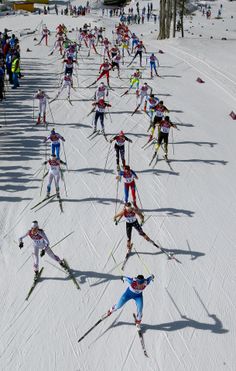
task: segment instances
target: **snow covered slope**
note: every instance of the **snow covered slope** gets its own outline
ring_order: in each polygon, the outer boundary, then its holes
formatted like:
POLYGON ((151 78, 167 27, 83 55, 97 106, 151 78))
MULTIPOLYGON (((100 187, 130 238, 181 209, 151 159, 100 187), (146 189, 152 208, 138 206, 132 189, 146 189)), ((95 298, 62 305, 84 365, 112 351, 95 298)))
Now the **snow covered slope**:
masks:
MULTIPOLYGON (((0 369, 4 371, 66 371, 150 370, 173 371, 209 371, 235 370, 236 360, 235 352, 236 306, 235 275, 236 205, 235 186, 236 176, 235 155, 236 122, 228 115, 232 110, 236 111, 235 4, 224 1, 223 6, 223 20, 207 20, 199 13, 186 23, 186 29, 192 30, 185 39, 156 41, 157 32, 153 23, 131 27, 136 33, 141 34, 149 52, 163 50, 165 54, 158 54, 161 66, 159 72, 162 78, 150 80, 148 67, 143 73, 143 80, 148 82, 170 110, 170 118, 178 124, 179 130, 170 135, 169 154, 173 171, 163 159, 161 149, 156 168, 148 167, 154 149, 141 149, 147 138, 148 119, 143 113, 131 114, 137 104, 134 92, 121 98, 129 83, 129 77, 136 65, 122 68, 120 81, 112 72, 111 85, 115 90, 110 92, 111 118, 106 117, 105 126, 109 137, 122 129, 133 141, 129 151, 129 162, 138 175, 137 187, 146 219, 144 231, 168 250, 173 251, 182 264, 170 261, 153 246, 133 232, 135 252, 125 267, 125 275, 154 274, 156 279, 144 292, 143 332, 149 358, 144 357, 133 321, 134 302, 129 302, 122 310, 115 313, 78 344, 77 339, 115 303, 126 288, 120 279, 122 273, 120 267, 126 252, 125 222, 115 226, 113 220, 116 204, 115 155, 112 145, 105 171, 104 169, 109 146, 101 135, 90 141, 87 137, 91 132, 92 114, 88 117, 95 88, 85 89, 87 85, 95 80, 101 60, 101 56, 86 58, 87 52, 83 46, 78 71, 79 88, 72 92, 72 106, 65 100, 57 100, 51 104, 53 119, 48 111, 49 130, 53 127, 66 138, 65 147, 69 170, 65 175, 68 197, 62 187, 64 213, 60 213, 58 202, 54 201, 35 212, 29 209, 39 200, 42 173, 34 175, 44 161, 45 147, 43 140, 47 132, 32 121, 32 95, 41 87, 53 98, 57 94, 62 64, 58 54, 47 56, 54 41, 54 34, 49 38, 50 47, 35 46, 34 35, 24 36, 21 40, 23 79, 19 90, 7 93, 7 101, 1 106, 0 151, 0 198, 1 202, 0 217, 0 269, 1 273, 0 302, 0 369), (70 233, 54 250, 56 254, 67 259, 82 289, 78 290, 59 267, 46 256, 40 261, 44 268, 41 280, 27 303, 25 297, 32 281, 31 241, 27 240, 22 251, 18 247, 18 237, 25 232, 35 218, 44 229, 52 245, 70 233), (198 76, 204 80, 205 84, 196 83, 198 76)), ((112 39, 112 30, 117 19, 103 18, 94 12, 89 17, 75 18, 51 15, 43 16, 11 16, 1 19, 1 30, 5 27, 20 31, 26 27, 33 29, 43 20, 52 31, 63 21, 70 29, 79 27, 86 21, 96 25, 105 25, 108 37, 112 39)), ((220 1, 212 4, 212 14, 216 16, 220 1)), ((123 198, 123 183, 119 187, 119 201, 123 198)), ((77 35, 73 30, 71 39, 77 35)), ((77 87, 76 74, 74 80, 77 87)))

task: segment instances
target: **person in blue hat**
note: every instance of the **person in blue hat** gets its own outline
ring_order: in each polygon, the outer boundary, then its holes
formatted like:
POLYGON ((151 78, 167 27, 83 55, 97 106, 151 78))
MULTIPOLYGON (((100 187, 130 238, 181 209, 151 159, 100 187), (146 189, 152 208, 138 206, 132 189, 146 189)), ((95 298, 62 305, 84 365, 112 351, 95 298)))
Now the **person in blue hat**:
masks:
POLYGON ((129 286, 123 294, 119 300, 117 304, 114 305, 108 310, 107 315, 109 316, 115 311, 119 309, 128 301, 132 299, 135 300, 137 309, 136 321, 136 325, 140 327, 142 317, 143 307, 143 292, 146 287, 150 284, 150 282, 154 280, 154 275, 152 275, 146 278, 145 279, 143 275, 138 275, 138 276, 134 278, 128 277, 126 276, 122 277, 123 282, 128 282, 129 286))

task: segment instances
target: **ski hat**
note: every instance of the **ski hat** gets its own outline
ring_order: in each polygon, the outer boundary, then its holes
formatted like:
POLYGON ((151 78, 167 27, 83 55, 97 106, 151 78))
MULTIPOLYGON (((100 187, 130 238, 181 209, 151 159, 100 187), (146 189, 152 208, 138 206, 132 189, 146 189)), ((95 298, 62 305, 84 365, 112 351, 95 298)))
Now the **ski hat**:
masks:
POLYGON ((125 170, 130 171, 130 167, 131 166, 127 165, 125 166, 125 170))
POLYGON ((151 56, 154 56, 154 53, 151 53, 151 56))
POLYGON ((37 221, 33 221, 31 225, 31 228, 38 228, 38 222, 37 221))
POLYGON ((139 284, 143 284, 145 281, 145 279, 143 275, 139 275, 136 277, 136 281, 137 280, 139 284))
POLYGON ((122 136, 124 136, 124 132, 122 131, 120 131, 119 135, 122 136))
POLYGON ((167 121, 171 121, 170 120, 169 116, 165 116, 165 120, 167 121))
POLYGON ((131 202, 126 202, 125 205, 125 207, 132 207, 132 206, 131 202))
POLYGON ((54 127, 51 131, 51 134, 55 134, 55 130, 54 127))

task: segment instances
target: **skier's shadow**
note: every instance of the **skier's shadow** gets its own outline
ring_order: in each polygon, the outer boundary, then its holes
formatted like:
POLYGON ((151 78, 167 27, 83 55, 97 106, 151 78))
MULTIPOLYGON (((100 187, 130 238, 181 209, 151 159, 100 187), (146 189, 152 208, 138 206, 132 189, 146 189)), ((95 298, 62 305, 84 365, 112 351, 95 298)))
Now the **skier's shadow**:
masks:
POLYGON ((192 218, 195 213, 196 212, 189 210, 185 209, 167 208, 148 209, 145 209, 145 208, 141 210, 144 212, 156 212, 160 213, 165 212, 167 216, 178 217, 187 216, 192 218))
MULTIPOLYGON (((209 316, 214 322, 215 323, 210 323, 200 322, 190 318, 184 315, 181 316, 181 320, 175 321, 159 324, 154 325, 146 324, 142 323, 142 329, 143 333, 147 332, 148 330, 165 331, 169 332, 181 330, 187 328, 192 328, 207 331, 218 334, 223 334, 229 332, 229 330, 223 328, 223 324, 221 320, 214 314, 209 314, 209 316)), ((129 322, 119 321, 113 325, 113 328, 116 327, 123 325, 134 326, 133 322, 129 322)))
MULTIPOLYGON (((164 250, 169 253, 173 253, 175 255, 189 255, 191 256, 191 260, 195 260, 199 257, 205 256, 205 253, 197 251, 192 251, 180 249, 167 249, 165 248, 164 250)), ((158 251, 154 253, 146 252, 138 252, 140 256, 141 255, 157 255, 164 254, 163 252, 158 250, 158 251)))

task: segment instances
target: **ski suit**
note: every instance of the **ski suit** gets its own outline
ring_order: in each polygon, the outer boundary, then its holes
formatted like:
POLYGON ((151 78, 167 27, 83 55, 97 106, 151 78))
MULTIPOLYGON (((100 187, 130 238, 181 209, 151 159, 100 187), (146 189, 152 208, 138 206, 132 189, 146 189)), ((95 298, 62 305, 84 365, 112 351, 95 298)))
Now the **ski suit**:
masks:
POLYGON ((49 246, 49 241, 45 233, 42 229, 38 229, 37 233, 32 233, 32 230, 29 230, 26 234, 19 238, 19 242, 22 242, 23 239, 28 236, 33 240, 33 245, 34 251, 32 255, 33 256, 34 264, 34 271, 38 271, 39 259, 39 250, 40 250, 44 249, 47 254, 53 259, 58 262, 61 262, 61 259, 56 255, 52 251, 49 246))
POLYGON ((55 151, 56 152, 56 156, 57 160, 60 160, 60 140, 65 141, 65 140, 60 134, 56 133, 51 133, 45 140, 46 143, 49 139, 51 141, 51 145, 52 155, 55 155, 55 151))
POLYGON ((54 178, 54 180, 57 194, 59 191, 60 171, 60 161, 56 159, 49 159, 47 163, 48 163, 50 167, 49 172, 48 182, 47 189, 48 194, 49 194, 51 190, 51 185, 54 178))
POLYGON ((119 300, 118 303, 113 306, 111 310, 113 312, 119 309, 127 302, 132 299, 135 300, 137 309, 137 320, 141 321, 142 317, 143 309, 143 293, 142 295, 143 290, 148 286, 153 279, 152 275, 145 279, 143 283, 141 284, 138 283, 136 278, 132 278, 124 276, 123 279, 124 281, 128 282, 129 286, 123 294, 119 300))
POLYGON ((131 190, 133 201, 134 206, 137 207, 136 202, 135 183, 135 177, 137 180, 137 176, 136 173, 132 170, 125 170, 119 172, 119 176, 122 176, 124 179, 124 190, 125 202, 128 202, 129 194, 129 188, 131 188, 131 190))
POLYGON ((43 92, 39 92, 41 93, 37 93, 34 97, 34 99, 38 99, 39 101, 39 113, 38 118, 40 122, 40 118, 42 115, 45 123, 46 117, 46 109, 47 99, 49 99, 49 96, 43 92))
POLYGON ((118 166, 119 164, 119 157, 121 156, 123 167, 125 166, 125 145, 125 141, 132 142, 130 139, 123 135, 116 135, 112 140, 112 141, 115 140, 116 142, 114 147, 116 152, 116 162, 118 166))

